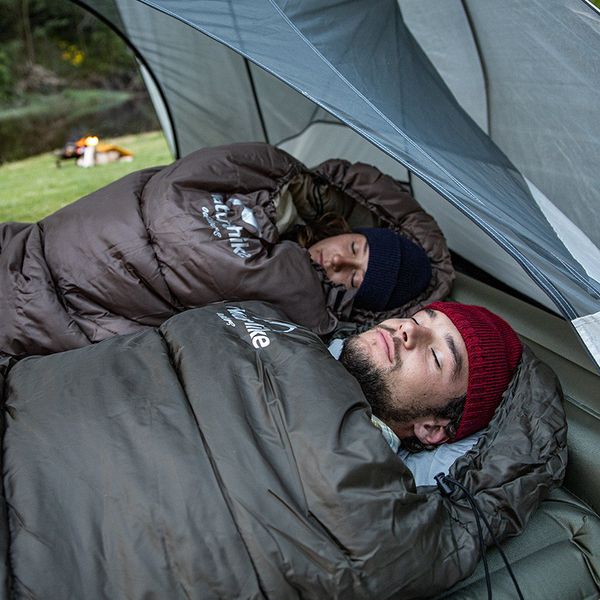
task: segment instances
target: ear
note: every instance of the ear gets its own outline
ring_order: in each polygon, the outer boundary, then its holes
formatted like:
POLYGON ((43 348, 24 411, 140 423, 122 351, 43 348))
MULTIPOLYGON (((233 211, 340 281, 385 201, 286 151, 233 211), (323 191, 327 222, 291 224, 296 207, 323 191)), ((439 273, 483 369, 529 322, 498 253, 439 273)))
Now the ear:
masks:
POLYGON ((425 417, 417 420, 414 424, 414 434, 424 445, 438 445, 447 442, 449 438, 446 432, 445 427, 450 423, 450 419, 441 419, 433 417, 425 417))

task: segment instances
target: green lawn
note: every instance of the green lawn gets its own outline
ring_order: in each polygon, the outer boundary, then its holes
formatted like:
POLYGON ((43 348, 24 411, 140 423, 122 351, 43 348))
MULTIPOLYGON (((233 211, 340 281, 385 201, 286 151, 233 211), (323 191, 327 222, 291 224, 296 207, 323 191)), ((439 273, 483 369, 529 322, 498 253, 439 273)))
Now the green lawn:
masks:
POLYGON ((86 169, 75 166, 75 160, 62 161, 62 168, 55 167, 55 159, 51 152, 0 166, 0 221, 20 221, 31 222, 36 221, 83 196, 131 172, 151 166, 168 164, 173 160, 169 152, 165 139, 161 132, 148 133, 100 140, 117 144, 136 153, 132 162, 118 162, 86 169))

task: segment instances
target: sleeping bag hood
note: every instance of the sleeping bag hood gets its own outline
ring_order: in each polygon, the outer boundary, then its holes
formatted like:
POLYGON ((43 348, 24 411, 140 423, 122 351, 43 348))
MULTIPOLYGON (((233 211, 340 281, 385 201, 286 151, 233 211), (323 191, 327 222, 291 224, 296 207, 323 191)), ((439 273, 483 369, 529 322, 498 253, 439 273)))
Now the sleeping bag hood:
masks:
POLYGON ((95 192, 35 224, 0 223, 0 353, 15 356, 52 353, 94 343, 114 335, 130 333, 158 325, 178 312, 222 300, 266 300, 281 309, 288 318, 322 335, 331 333, 341 320, 362 324, 394 314, 404 316, 406 312, 447 296, 455 276, 444 238, 435 221, 420 208, 405 186, 371 166, 339 160, 327 161, 312 171, 290 155, 267 144, 249 143, 199 150, 168 166, 136 172, 95 192), (290 196, 300 220, 314 220, 326 211, 335 211, 354 223, 394 228, 424 248, 430 259, 433 274, 428 287, 405 305, 381 315, 351 309, 355 291, 329 281, 324 272, 296 242, 280 240, 276 206, 290 196))
MULTIPOLYGON (((3 597, 54 598, 411 598, 433 596, 472 572, 480 556, 476 525, 467 501, 456 491, 447 498, 433 488, 416 488, 410 473, 371 424, 369 408, 358 385, 313 332, 288 322, 283 313, 261 302, 214 304, 175 316, 160 327, 51 356, 3 360, 3 492, 0 537, 3 597)), ((525 349, 520 365, 491 424, 475 448, 455 463, 450 473, 475 495, 499 539, 520 532, 547 492, 562 481, 566 462, 565 425, 560 388, 552 372, 525 349)))

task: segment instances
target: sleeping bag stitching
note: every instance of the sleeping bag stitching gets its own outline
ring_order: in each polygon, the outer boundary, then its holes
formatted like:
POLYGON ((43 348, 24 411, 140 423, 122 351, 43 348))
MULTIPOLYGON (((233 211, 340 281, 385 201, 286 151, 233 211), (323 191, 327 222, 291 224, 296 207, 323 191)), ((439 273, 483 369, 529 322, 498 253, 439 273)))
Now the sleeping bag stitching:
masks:
POLYGON ((45 239, 42 222, 41 221, 35 224, 39 231, 40 245, 40 250, 45 265, 46 265, 54 292, 65 313, 69 318, 69 323, 77 328, 80 333, 91 343, 91 339, 73 318, 74 309, 69 304, 64 296, 60 286, 58 286, 50 265, 46 258, 45 247, 45 239))
POLYGON ((141 220, 147 235, 148 245, 151 250, 159 272, 161 276, 166 289, 168 290, 170 297, 169 302, 179 311, 184 311, 184 306, 175 295, 169 286, 164 272, 162 263, 159 259, 155 247, 156 243, 151 234, 145 217, 144 207, 145 203, 144 194, 147 185, 151 178, 149 178, 144 184, 140 192, 136 192, 136 196, 138 201, 138 206, 141 220))
MULTIPOLYGON (((7 537, 9 544, 6 560, 8 569, 7 570, 17 583, 19 588, 26 590, 31 598, 35 598, 34 594, 15 572, 14 566, 14 561, 12 555, 12 548, 13 544, 11 543, 13 538, 11 525, 11 521, 16 521, 19 528, 24 530, 31 535, 39 539, 35 534, 26 527, 18 511, 8 502, 6 502, 7 511, 6 512, 6 523, 7 537)), ((14 598, 14 587, 9 579, 8 586, 10 592, 8 598, 14 598)), ((2 491, 4 494, 4 466, 2 463, 2 474, 3 478, 2 491)), ((4 455, 4 446, 2 449, 4 455)))
MULTIPOLYGON (((169 528, 165 526, 164 519, 162 513, 158 515, 153 514, 152 521, 153 525, 158 530, 156 531, 162 549, 165 562, 173 578, 188 600, 193 599, 192 590, 186 590, 185 579, 182 575, 182 571, 176 554, 173 550, 173 545, 167 532, 169 528)), ((160 479, 157 475, 154 480, 154 492, 160 505, 163 494, 160 483, 160 479)), ((148 412, 150 427, 150 431, 154 431, 154 418, 153 411, 154 407, 152 402, 147 401, 148 412)), ((156 456, 152 452, 154 472, 158 473, 156 456)), ((169 359, 169 364, 173 366, 170 359, 170 355, 167 351, 167 356, 169 359)))
POLYGON ((257 584, 263 597, 268 598, 258 570, 255 564, 245 539, 238 525, 232 506, 232 502, 230 498, 220 474, 209 445, 203 432, 192 404, 187 393, 185 385, 176 362, 173 350, 161 329, 156 329, 157 333, 161 336, 169 362, 176 377, 183 395, 186 401, 188 409, 194 421, 204 449, 213 473, 218 484, 224 502, 231 517, 233 523, 243 544, 249 561, 256 578, 257 584))

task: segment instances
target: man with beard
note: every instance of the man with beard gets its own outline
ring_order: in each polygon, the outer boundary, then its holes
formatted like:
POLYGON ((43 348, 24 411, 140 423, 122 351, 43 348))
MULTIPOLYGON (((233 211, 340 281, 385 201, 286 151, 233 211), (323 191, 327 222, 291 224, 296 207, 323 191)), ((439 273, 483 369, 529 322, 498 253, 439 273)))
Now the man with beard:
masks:
POLYGON ((346 341, 340 359, 349 372, 358 380, 375 416, 385 423, 400 440, 403 448, 416 451, 450 441, 457 441, 487 426, 500 402, 521 357, 522 346, 515 332, 504 320, 482 307, 450 302, 436 302, 405 319, 390 319, 361 334, 353 336, 346 341))

